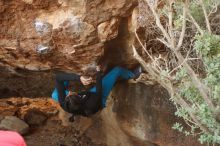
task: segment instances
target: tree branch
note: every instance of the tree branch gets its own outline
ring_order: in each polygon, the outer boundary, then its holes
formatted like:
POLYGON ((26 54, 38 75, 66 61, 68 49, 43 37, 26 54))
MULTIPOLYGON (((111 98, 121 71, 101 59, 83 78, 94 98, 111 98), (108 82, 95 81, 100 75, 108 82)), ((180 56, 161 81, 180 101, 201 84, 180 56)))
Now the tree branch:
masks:
POLYGON ((205 18, 206 22, 206 26, 209 32, 210 33, 211 33, 211 29, 208 17, 205 6, 203 2, 203 0, 199 0, 200 3, 202 7, 205 18))
POLYGON ((199 31, 202 36, 204 33, 200 26, 199 25, 193 17, 189 11, 187 7, 186 12, 187 14, 190 18, 192 22, 196 27, 198 31, 199 31))
POLYGON ((171 40, 172 45, 175 45, 175 39, 173 33, 173 11, 172 6, 173 2, 170 2, 169 7, 168 17, 169 23, 169 32, 171 40))
POLYGON ((185 1, 187 2, 183 4, 183 16, 182 29, 178 44, 176 49, 179 50, 182 45, 185 33, 186 27, 186 12, 188 5, 188 1, 185 1))
POLYGON ((169 76, 170 75, 176 70, 182 66, 188 59, 189 53, 190 55, 190 50, 189 50, 185 58, 181 64, 180 64, 171 71, 169 72, 169 76))
POLYGON ((157 40, 164 44, 166 47, 171 48, 170 44, 163 39, 157 38, 157 40))
MULTIPOLYGON (((161 76, 156 70, 155 72, 155 68, 152 67, 144 61, 142 57, 138 54, 135 47, 133 46, 135 45, 132 45, 133 51, 133 55, 136 60, 137 58, 137 60, 144 68, 153 78, 156 81, 162 86, 169 91, 172 91, 172 85, 170 79, 168 79, 168 78, 164 76, 164 78, 165 79, 161 80, 161 76)), ((169 93, 172 95, 173 95, 174 92, 169 93)))
MULTIPOLYGON (((146 48, 140 40, 139 36, 137 34, 135 30, 135 35, 138 41, 142 47, 142 48, 147 54, 154 63, 154 59, 153 58, 147 50, 146 48)), ((156 66, 159 68, 160 68, 158 64, 155 62, 156 66)), ((161 71, 156 70, 159 72, 161 71)))

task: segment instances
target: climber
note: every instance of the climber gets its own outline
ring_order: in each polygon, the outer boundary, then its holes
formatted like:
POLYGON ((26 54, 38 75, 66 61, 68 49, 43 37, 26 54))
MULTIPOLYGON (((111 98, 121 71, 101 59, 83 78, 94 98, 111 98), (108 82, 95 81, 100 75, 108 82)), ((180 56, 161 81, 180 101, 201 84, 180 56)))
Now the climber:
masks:
POLYGON ((0 146, 26 146, 26 144, 22 136, 16 132, 14 131, 4 131, 0 130, 0 146))
POLYGON ((134 71, 130 71, 124 68, 120 67, 116 67, 114 68, 102 78, 101 75, 101 71, 100 66, 96 66, 96 86, 90 88, 86 91, 78 92, 79 93, 68 91, 66 89, 68 85, 68 81, 76 81, 80 82, 84 85, 88 85, 92 83, 92 77, 80 76, 74 73, 62 73, 56 74, 55 84, 56 88, 53 92, 52 94, 52 98, 57 101, 59 101, 60 106, 67 112, 73 114, 73 119, 74 115, 77 115, 88 116, 93 114, 95 113, 106 106, 106 103, 107 97, 112 89, 118 78, 127 80, 130 79, 135 79, 139 77, 142 71, 141 66, 138 66, 134 71))

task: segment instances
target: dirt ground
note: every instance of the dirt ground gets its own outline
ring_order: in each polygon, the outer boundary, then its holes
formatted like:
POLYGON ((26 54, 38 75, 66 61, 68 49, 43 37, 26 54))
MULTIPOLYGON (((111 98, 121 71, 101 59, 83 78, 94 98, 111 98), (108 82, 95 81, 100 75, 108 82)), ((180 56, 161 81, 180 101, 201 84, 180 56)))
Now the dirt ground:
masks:
POLYGON ((28 133, 24 137, 26 142, 28 146, 106 146, 105 144, 94 142, 89 137, 85 135, 85 133, 76 129, 76 126, 78 126, 79 121, 75 121, 74 123, 70 123, 64 124, 63 120, 69 120, 64 116, 69 116, 65 112, 59 111, 60 109, 59 105, 51 99, 47 98, 39 98, 35 99, 25 98, 17 98, 11 97, 13 98, 8 98, 0 99, 0 121, 6 116, 15 116, 23 120, 29 124, 30 128, 28 133), (43 118, 46 117, 46 120, 43 118))
POLYGON ((56 119, 49 119, 45 125, 40 127, 32 127, 30 133, 26 136, 24 136, 26 142, 28 146, 106 146, 106 144, 99 144, 95 143, 88 137, 83 134, 81 135, 79 131, 78 131, 72 126, 63 126, 61 125, 61 121, 59 121, 56 119))

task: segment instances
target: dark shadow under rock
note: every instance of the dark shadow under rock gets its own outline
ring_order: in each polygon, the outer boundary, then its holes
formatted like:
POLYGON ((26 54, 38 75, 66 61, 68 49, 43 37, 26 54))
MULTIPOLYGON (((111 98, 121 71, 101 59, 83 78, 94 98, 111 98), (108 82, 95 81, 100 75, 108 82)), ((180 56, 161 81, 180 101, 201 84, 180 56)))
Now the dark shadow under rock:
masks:
POLYGON ((42 111, 41 111, 37 109, 30 109, 30 111, 29 109, 24 117, 24 120, 31 126, 39 126, 43 124, 44 124, 47 119, 46 113, 45 115, 42 111))

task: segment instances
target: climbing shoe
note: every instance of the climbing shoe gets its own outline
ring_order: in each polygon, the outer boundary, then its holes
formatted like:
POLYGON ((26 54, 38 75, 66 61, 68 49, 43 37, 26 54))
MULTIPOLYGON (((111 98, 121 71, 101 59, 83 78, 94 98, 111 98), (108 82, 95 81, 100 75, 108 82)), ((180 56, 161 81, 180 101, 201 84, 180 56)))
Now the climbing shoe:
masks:
POLYGON ((142 72, 142 68, 140 64, 138 67, 137 67, 133 70, 134 78, 132 79, 136 79, 140 77, 138 76, 140 76, 142 72))

